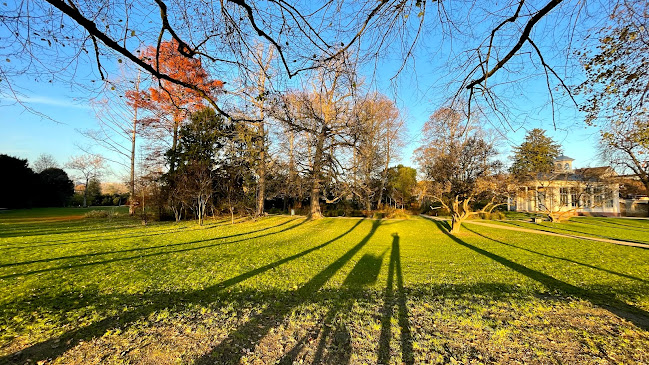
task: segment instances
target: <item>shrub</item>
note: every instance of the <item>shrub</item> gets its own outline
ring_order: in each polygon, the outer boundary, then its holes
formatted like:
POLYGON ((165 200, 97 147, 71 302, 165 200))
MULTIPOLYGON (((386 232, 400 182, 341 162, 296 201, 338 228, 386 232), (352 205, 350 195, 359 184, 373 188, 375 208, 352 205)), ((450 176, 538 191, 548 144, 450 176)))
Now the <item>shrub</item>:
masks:
POLYGON ((106 218, 109 216, 109 212, 105 210, 93 210, 86 213, 85 212, 85 217, 88 218, 106 218))
POLYGON ((499 211, 493 211, 495 212, 487 213, 480 213, 479 215, 480 219, 487 220, 500 220, 505 219, 505 215, 503 212, 499 211))
POLYGON ((119 216, 119 213, 113 209, 109 210, 93 210, 88 212, 83 215, 87 218, 106 218, 110 219, 115 218, 119 216))

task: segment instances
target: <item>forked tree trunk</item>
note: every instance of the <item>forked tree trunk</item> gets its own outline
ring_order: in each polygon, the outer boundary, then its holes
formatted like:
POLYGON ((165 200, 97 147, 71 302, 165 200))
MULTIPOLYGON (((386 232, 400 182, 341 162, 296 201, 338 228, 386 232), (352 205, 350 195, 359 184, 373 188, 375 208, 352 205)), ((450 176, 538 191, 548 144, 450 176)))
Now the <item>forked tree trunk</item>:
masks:
POLYGON ((469 209, 469 198, 461 201, 456 197, 451 206, 451 213, 452 217, 450 234, 455 234, 459 233, 461 228, 461 223, 468 218, 471 213, 469 209))

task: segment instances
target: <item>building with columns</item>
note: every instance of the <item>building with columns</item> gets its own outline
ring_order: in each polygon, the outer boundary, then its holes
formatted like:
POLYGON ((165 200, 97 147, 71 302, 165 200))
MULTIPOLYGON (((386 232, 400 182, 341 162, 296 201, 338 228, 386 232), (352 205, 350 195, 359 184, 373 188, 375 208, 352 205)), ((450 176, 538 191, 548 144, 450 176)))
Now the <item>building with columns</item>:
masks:
POLYGON ((515 196, 510 199, 510 210, 526 212, 542 213, 560 219, 575 215, 620 216, 619 184, 615 178, 617 174, 610 166, 574 169, 572 165, 574 159, 567 156, 559 156, 554 162, 554 169, 553 173, 539 174, 530 178, 523 184, 518 186, 515 196))

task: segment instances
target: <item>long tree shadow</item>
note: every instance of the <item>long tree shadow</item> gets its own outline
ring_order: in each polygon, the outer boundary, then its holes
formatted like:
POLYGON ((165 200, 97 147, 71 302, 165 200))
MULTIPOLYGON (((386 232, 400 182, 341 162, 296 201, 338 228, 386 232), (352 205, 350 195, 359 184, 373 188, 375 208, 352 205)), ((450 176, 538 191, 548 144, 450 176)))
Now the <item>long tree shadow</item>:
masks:
POLYGON ((593 225, 598 227, 602 227, 602 223, 610 224, 614 228, 624 227, 624 229, 637 230, 635 231, 649 232, 649 225, 647 228, 638 226, 637 225, 627 224, 621 223, 617 221, 613 221, 612 219, 621 219, 619 218, 609 218, 607 219, 601 218, 596 222, 592 222, 588 220, 584 219, 575 219, 574 222, 582 224, 593 225))
MULTIPOLYGON (((43 263, 78 258, 87 258, 105 255, 123 253, 143 251, 154 249, 188 245, 196 243, 225 239, 252 234, 283 226, 295 220, 296 219, 291 219, 273 226, 270 226, 256 230, 247 232, 217 237, 213 237, 208 240, 195 241, 175 243, 176 244, 166 244, 162 245, 141 247, 128 249, 107 251, 73 255, 26 261, 12 263, 0 264, 0 268, 7 267, 12 267, 37 263, 43 263)), ((165 232, 160 234, 144 235, 144 237, 160 235, 169 233, 165 232)), ((296 227, 306 222, 306 220, 291 227, 291 229, 296 227)), ((132 238, 136 238, 139 236, 135 236, 132 238)))
MULTIPOLYGON (((118 306, 128 305, 134 309, 119 314, 119 315, 106 318, 82 328, 67 332, 61 336, 38 343, 15 353, 0 358, 0 364, 7 363, 23 363, 28 359, 34 362, 51 358, 56 358, 81 342, 103 334, 108 330, 118 326, 123 328, 159 310, 174 307, 178 310, 193 303, 211 303, 227 288, 275 268, 332 244, 350 233, 362 223, 364 219, 360 219, 351 228, 337 236, 321 244, 282 259, 241 274, 204 289, 190 292, 184 294, 175 292, 161 294, 156 292, 152 295, 113 296, 108 300, 118 306)), ((91 305, 104 300, 86 294, 81 305, 91 305)), ((30 300, 27 304, 33 307, 24 309, 31 311, 43 309, 30 300)), ((58 305, 59 300, 52 298, 47 302, 51 305, 58 305)), ((373 226, 371 233, 377 228, 373 226)))
MULTIPOLYGON (((43 228, 43 223, 29 223, 29 225, 20 227, 20 229, 12 229, 4 231, 5 232, 0 231, 0 237, 3 238, 20 237, 43 236, 53 236, 61 234, 77 233, 87 231, 91 231, 88 226, 88 222, 82 219, 81 220, 54 222, 47 222, 47 228, 43 228)), ((115 226, 102 226, 103 231, 122 230, 124 227, 123 222, 120 224, 115 224, 115 226)), ((142 226, 134 224, 129 226, 130 227, 142 226)))
POLYGON ((614 237, 591 233, 588 233, 563 227, 557 227, 537 226, 533 228, 512 222, 504 221, 500 221, 503 223, 517 227, 536 230, 544 232, 563 234, 568 235, 573 234, 577 234, 581 235, 585 237, 591 236, 599 238, 607 239, 625 242, 645 244, 649 243, 646 241, 642 241, 622 238, 614 237), (560 231, 572 232, 570 233, 565 233, 560 231))
POLYGON ((391 356, 390 347, 390 342, 392 337, 391 330, 391 321, 393 316, 395 303, 394 284, 395 272, 396 274, 397 296, 396 300, 398 307, 398 321, 400 329, 401 353, 401 359, 403 364, 414 364, 414 357, 412 339, 410 328, 408 311, 406 303, 406 297, 404 289, 400 255, 399 236, 394 232, 388 272, 387 284, 385 291, 384 306, 381 312, 381 329, 379 341, 378 360, 378 364, 389 364, 391 356))
MULTIPOLYGON (((351 335, 343 322, 333 323, 340 313, 346 314, 350 312, 354 303, 354 300, 360 290, 375 283, 378 277, 383 259, 384 254, 377 256, 370 254, 364 254, 343 282, 342 289, 349 293, 343 295, 341 300, 335 301, 322 321, 320 328, 322 329, 312 364, 342 364, 349 363, 352 350, 351 345, 351 335), (329 351, 325 353, 327 349, 327 343, 331 338, 329 351)), ((279 361, 281 363, 290 364, 294 364, 294 356, 298 354, 297 346, 279 361)))
POLYGON ((269 332, 273 328, 292 311, 292 309, 304 303, 321 288, 343 267, 365 246, 381 224, 381 220, 375 220, 368 234, 357 244, 336 260, 322 270, 311 279, 296 290, 289 294, 290 301, 273 303, 260 313, 238 328, 233 331, 210 352, 197 360, 195 364, 212 364, 216 362, 223 363, 239 363, 247 348, 252 350, 269 332))
POLYGON ((603 308, 616 315, 627 320, 642 329, 649 330, 649 313, 639 308, 633 306, 609 294, 599 293, 595 293, 557 279, 542 272, 535 270, 483 249, 472 245, 451 234, 441 222, 431 219, 425 218, 434 223, 440 230, 454 241, 459 244, 491 259, 525 276, 542 284, 548 288, 558 290, 564 293, 589 302, 596 306, 603 308))
MULTIPOLYGON (((301 222, 291 226, 275 232, 271 232, 256 236, 241 239, 233 241, 224 242, 174 250, 167 250, 148 254, 114 258, 100 261, 96 261, 65 265, 49 268, 11 274, 0 276, 0 279, 6 279, 10 278, 60 270, 105 264, 124 261, 137 260, 143 258, 152 257, 176 253, 192 251, 214 247, 223 245, 227 245, 249 240, 261 238, 277 234, 282 233, 295 228, 307 222, 306 219, 301 222)), ((206 242, 210 242, 231 237, 225 236, 223 237, 217 237, 209 239, 192 241, 173 244, 162 245, 158 246, 117 251, 112 253, 138 251, 147 250, 153 248, 165 248, 191 245, 206 242)), ((88 256, 89 257, 95 256, 95 254, 79 255, 82 257, 88 256)))
POLYGON ((546 254, 526 248, 515 245, 498 240, 494 239, 467 227, 463 227, 468 231, 485 238, 495 242, 522 250, 542 256, 572 263, 582 266, 601 271, 611 274, 630 279, 646 283, 649 283, 649 280, 622 273, 588 264, 566 258, 552 255, 546 254))
MULTIPOLYGON (((229 219, 220 223, 214 223, 203 226, 192 228, 188 226, 173 226, 163 229, 159 226, 146 226, 146 229, 152 228, 156 229, 156 233, 140 234, 134 235, 133 232, 104 234, 104 229, 94 230, 88 230, 88 233, 93 234, 85 238, 74 241, 67 239, 51 240, 31 242, 22 242, 0 245, 0 249, 18 249, 23 248, 28 249, 36 247, 41 247, 56 246, 80 243, 99 242, 108 240, 124 238, 126 237, 131 238, 150 237, 178 233, 183 233, 200 230, 206 230, 229 224, 229 219)), ((122 229, 127 228, 134 228, 143 227, 140 225, 132 225, 130 226, 122 226, 122 229)))

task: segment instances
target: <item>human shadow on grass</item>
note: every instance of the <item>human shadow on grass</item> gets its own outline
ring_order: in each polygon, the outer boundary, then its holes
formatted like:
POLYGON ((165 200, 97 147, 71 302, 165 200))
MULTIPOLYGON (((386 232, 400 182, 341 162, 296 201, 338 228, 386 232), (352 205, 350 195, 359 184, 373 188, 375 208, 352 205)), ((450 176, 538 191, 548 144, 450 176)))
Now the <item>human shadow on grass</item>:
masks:
POLYGON ((337 291, 339 295, 337 299, 333 301, 324 317, 321 321, 315 333, 309 333, 298 341, 277 363, 289 365, 298 361, 298 357, 307 344, 308 339, 320 337, 311 364, 344 364, 349 363, 352 350, 351 343, 351 334, 345 322, 342 317, 351 312, 355 300, 365 287, 373 285, 378 277, 385 252, 379 256, 364 254, 345 279, 340 290, 337 291))
POLYGON ((239 363, 247 350, 255 347, 279 322, 287 317, 293 309, 306 302, 316 293, 341 269, 365 246, 381 224, 381 220, 374 220, 369 232, 363 239, 344 254, 326 267, 299 288, 291 293, 286 293, 293 299, 289 301, 281 301, 272 303, 260 313, 233 331, 211 351, 197 360, 195 364, 212 364, 216 362, 223 363, 239 363))
MULTIPOLYGON (((122 329, 159 310, 172 307, 177 311, 192 304, 207 304, 212 303, 224 294, 224 290, 260 274, 273 270, 282 265, 324 248, 339 240, 357 228, 364 220, 360 219, 351 228, 337 236, 316 246, 236 276, 204 289, 184 293, 172 292, 139 295, 115 295, 102 298, 86 295, 81 302, 74 306, 79 307, 89 305, 95 305, 99 302, 109 302, 119 307, 132 306, 132 310, 123 312, 116 316, 105 318, 90 325, 67 332, 61 336, 37 343, 15 353, 0 358, 0 364, 9 363, 23 363, 28 359, 34 362, 50 358, 56 358, 81 342, 103 335, 109 329, 118 327, 122 329)), ((52 298, 46 303, 31 300, 25 303, 23 311, 32 312, 36 310, 42 310, 48 305, 55 309, 63 309, 59 305, 69 300, 69 295, 65 294, 60 298, 52 298)), ((250 298, 251 294, 244 294, 243 298, 250 298)))
MULTIPOLYGON (((581 235, 585 237, 591 236, 599 238, 607 239, 625 242, 644 244, 649 244, 649 242, 608 236, 591 233, 588 233, 563 227, 552 227, 542 226, 530 227, 515 223, 516 222, 500 221, 503 223, 514 226, 518 227, 552 233, 569 235, 572 233, 565 233, 560 231, 572 232, 581 235)), ((588 238, 570 237, 577 239, 586 239, 588 238)))
POLYGON ((391 320, 393 316, 395 303, 394 282, 396 273, 396 304, 398 307, 398 321, 400 329, 401 355, 401 362, 404 364, 414 364, 414 358, 408 311, 402 273, 399 242, 400 238, 397 233, 394 233, 388 271, 388 275, 384 299, 384 304, 381 314, 381 329, 379 341, 378 360, 378 364, 389 364, 391 355, 390 346, 390 341, 392 337, 391 330, 391 320))
MULTIPOLYGON (((152 246, 141 247, 128 249, 108 251, 99 252, 65 256, 12 263, 0 264, 0 268, 7 267, 12 267, 37 263, 42 263, 81 258, 87 258, 105 255, 123 253, 143 251, 160 248, 180 246, 203 242, 236 237, 256 233, 283 226, 297 219, 291 219, 281 223, 252 231, 224 236, 214 237, 207 240, 184 242, 152 246)), ((165 232, 148 235, 133 236, 133 238, 154 236, 166 234, 170 234, 172 232, 165 232)), ((303 224, 306 220, 291 227, 291 229, 303 224)), ((263 236, 253 237, 258 238, 263 236)))
POLYGON ((469 228, 464 226, 464 229, 477 235, 498 243, 525 251, 542 256, 572 263, 582 266, 601 271, 611 274, 645 283, 649 283, 649 280, 622 273, 588 264, 566 258, 552 255, 546 254, 526 248, 494 239, 469 228))
POLYGON ((583 288, 578 287, 555 278, 545 273, 532 269, 508 259, 486 250, 467 243, 458 237, 449 233, 449 227, 447 223, 424 217, 426 219, 434 223, 441 231, 458 244, 489 258, 525 276, 542 284, 550 289, 558 290, 564 293, 589 302, 614 314, 629 321, 638 327, 645 330, 649 330, 649 313, 643 310, 618 299, 613 295, 602 293, 595 293, 583 288))

